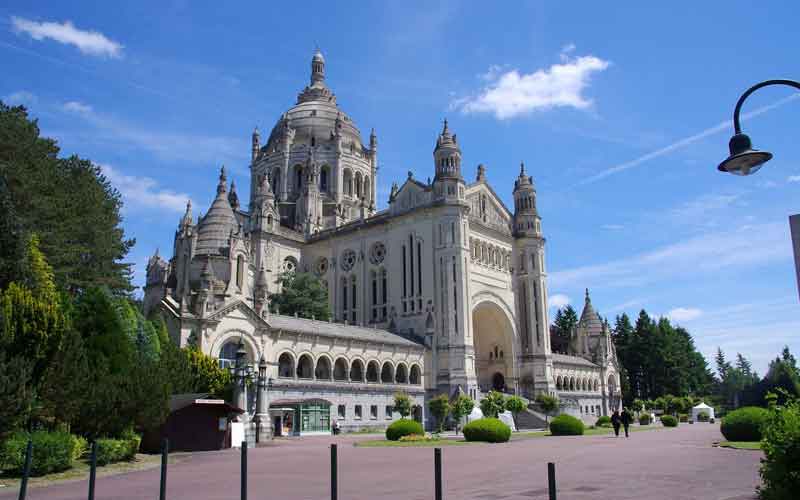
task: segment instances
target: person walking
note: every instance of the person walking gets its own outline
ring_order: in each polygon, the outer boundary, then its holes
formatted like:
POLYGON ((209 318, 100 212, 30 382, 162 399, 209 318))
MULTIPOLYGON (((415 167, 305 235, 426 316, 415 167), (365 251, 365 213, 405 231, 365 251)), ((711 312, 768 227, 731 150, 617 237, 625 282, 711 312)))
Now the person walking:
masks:
POLYGON ((623 408, 623 411, 620 418, 623 428, 624 426, 625 438, 629 437, 629 427, 633 420, 633 416, 627 408, 623 408))
POLYGON ((616 409, 611 416, 611 421, 615 434, 616 437, 618 437, 621 423, 621 418, 619 413, 616 409))

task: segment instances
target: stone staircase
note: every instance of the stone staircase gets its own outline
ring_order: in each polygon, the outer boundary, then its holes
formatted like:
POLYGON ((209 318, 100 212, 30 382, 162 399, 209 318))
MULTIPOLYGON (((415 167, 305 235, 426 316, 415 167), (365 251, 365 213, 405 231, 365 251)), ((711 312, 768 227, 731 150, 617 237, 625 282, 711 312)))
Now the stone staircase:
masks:
POLYGON ((524 411, 519 413, 516 418, 518 430, 538 429, 547 428, 548 426, 544 415, 531 408, 530 406, 524 411))

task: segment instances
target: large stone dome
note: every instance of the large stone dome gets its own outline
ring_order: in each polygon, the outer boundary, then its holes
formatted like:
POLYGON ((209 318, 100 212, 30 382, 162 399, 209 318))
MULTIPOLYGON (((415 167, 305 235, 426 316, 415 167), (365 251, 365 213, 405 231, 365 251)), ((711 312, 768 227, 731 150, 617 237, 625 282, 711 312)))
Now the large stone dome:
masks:
POLYGON ((324 78, 325 61, 318 50, 312 60, 311 83, 298 96, 297 103, 282 115, 273 128, 264 149, 268 152, 275 150, 285 130, 290 127, 294 132, 294 144, 310 144, 312 140, 324 142, 329 141, 335 137, 338 129, 344 144, 348 146, 352 143, 357 149, 362 147, 361 134, 352 119, 338 107, 335 96, 325 83, 324 78))

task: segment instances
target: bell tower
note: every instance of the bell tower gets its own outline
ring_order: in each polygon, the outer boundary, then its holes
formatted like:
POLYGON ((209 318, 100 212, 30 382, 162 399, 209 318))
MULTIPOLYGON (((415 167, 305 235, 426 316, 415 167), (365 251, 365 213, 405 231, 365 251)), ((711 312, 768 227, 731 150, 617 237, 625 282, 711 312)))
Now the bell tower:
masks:
POLYGON ((555 391, 548 321, 544 242, 541 230, 541 220, 538 214, 536 204, 536 192, 532 177, 526 175, 524 163, 520 164, 520 173, 515 183, 513 194, 515 209, 513 220, 513 232, 515 240, 515 283, 524 372, 522 379, 524 386, 522 390, 530 394, 549 393, 555 391))
POLYGON ((435 173, 433 184, 435 199, 447 202, 465 202, 465 183, 461 171, 461 152, 456 135, 450 133, 447 120, 445 118, 442 132, 438 137, 434 151, 435 173))

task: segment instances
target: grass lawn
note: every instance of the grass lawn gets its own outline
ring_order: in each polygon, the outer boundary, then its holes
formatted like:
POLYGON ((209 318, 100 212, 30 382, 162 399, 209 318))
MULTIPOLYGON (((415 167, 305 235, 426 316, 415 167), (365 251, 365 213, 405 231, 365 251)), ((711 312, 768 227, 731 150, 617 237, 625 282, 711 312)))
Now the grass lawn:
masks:
MULTIPOLYGON (((75 461, 74 467, 68 470, 37 477, 30 477, 28 483, 28 487, 45 486, 61 482, 83 480, 88 480, 90 466, 85 460, 75 461)), ((160 466, 160 455, 137 454, 135 460, 128 462, 121 462, 97 467, 97 477, 113 475, 138 470, 143 470, 160 466)), ((19 477, 0 475, 0 492, 8 488, 18 489, 21 481, 19 477)), ((180 455, 174 456, 170 455, 169 460, 170 464, 181 461, 180 455)), ((157 494, 158 484, 155 484, 155 494, 157 494)))
POLYGON ((717 444, 717 446, 727 448, 737 449, 744 450, 761 450, 760 442, 752 442, 722 441, 717 444))

